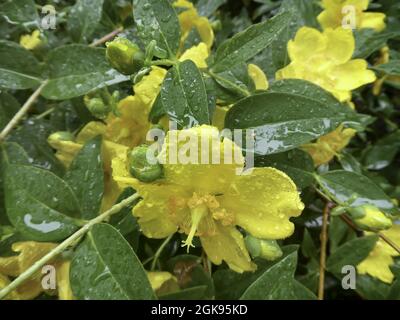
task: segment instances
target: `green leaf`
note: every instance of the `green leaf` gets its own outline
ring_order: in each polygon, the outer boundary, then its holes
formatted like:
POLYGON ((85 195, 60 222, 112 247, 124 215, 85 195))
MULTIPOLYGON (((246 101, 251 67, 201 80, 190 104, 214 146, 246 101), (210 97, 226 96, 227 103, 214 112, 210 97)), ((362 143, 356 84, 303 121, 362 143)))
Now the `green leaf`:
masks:
POLYGON ((395 158, 400 149, 400 129, 380 139, 377 143, 376 143, 365 150, 363 157, 363 162, 367 169, 374 170, 380 170, 385 168, 390 165, 395 158))
POLYGON ((376 234, 371 236, 367 236, 354 239, 347 242, 341 246, 336 249, 329 257, 326 265, 328 270, 341 278, 343 266, 348 265, 356 266, 368 256, 370 252, 374 247, 379 237, 376 234))
POLYGON ((14 42, 4 40, 0 40, 0 87, 18 90, 34 88, 40 84, 42 80, 40 79, 41 69, 39 63, 32 53, 20 46, 14 42))
POLYGON ((392 60, 385 64, 378 65, 372 68, 373 69, 378 71, 386 75, 391 76, 400 76, 400 60, 392 60))
POLYGON ((393 38, 400 37, 400 32, 398 31, 386 30, 381 32, 377 32, 372 29, 363 29, 359 30, 354 31, 356 43, 356 47, 352 58, 360 58, 364 59, 369 57, 373 53, 379 50, 384 47, 388 40, 393 38))
POLYGON ((241 100, 235 104, 228 112, 225 119, 225 127, 231 129, 253 129, 255 134, 255 153, 263 155, 277 153, 290 150, 313 140, 334 130, 342 123, 355 124, 358 120, 357 114, 348 107, 337 101, 332 95, 321 88, 309 82, 301 80, 283 80, 275 82, 267 92, 256 94, 241 100))
POLYGON ((351 154, 347 152, 342 150, 340 154, 337 158, 339 161, 341 165, 344 170, 353 172, 361 174, 362 172, 362 166, 358 160, 351 154))
POLYGON ((69 186, 62 180, 49 171, 44 170, 31 166, 9 164, 6 170, 4 187, 6 208, 8 217, 13 226, 23 235, 31 240, 40 241, 59 241, 64 239, 78 229, 72 216, 79 215, 80 211, 78 202, 69 186))
POLYGON ((196 3, 196 8, 198 12, 199 15, 202 16, 208 17, 212 15, 218 8, 227 2, 227 0, 211 0, 213 1, 205 0, 198 0, 196 3))
POLYGON ((352 229, 338 216, 331 216, 329 226, 329 238, 330 252, 332 253, 345 242, 353 239, 356 238, 356 232, 352 229))
POLYGON ((41 92, 45 98, 55 100, 65 100, 83 95, 93 90, 128 80, 130 78, 120 74, 109 65, 105 57, 105 49, 101 48, 94 48, 82 45, 75 44, 55 48, 48 54, 46 66, 49 70, 50 80, 41 92))
POLYGON ((251 26, 245 30, 237 34, 219 46, 215 54, 214 61, 211 66, 211 70, 216 73, 231 69, 233 67, 250 59, 256 55, 261 51, 270 45, 273 41, 287 25, 291 21, 291 16, 289 13, 285 12, 263 22, 251 26))
POLYGON ((15 114, 20 108, 20 105, 18 101, 11 95, 6 92, 2 91, 4 92, 0 92, 0 130, 1 130, 5 127, 15 114))
POLYGON ((101 136, 99 136, 87 142, 79 152, 72 163, 64 178, 74 192, 79 202, 83 219, 89 220, 97 216, 100 210, 104 189, 104 183, 103 162, 101 154, 101 149, 102 141, 101 136))
POLYGON ((146 46, 153 40, 156 40, 158 49, 165 50, 168 56, 158 55, 161 59, 167 57, 174 58, 179 48, 181 34, 179 21, 176 12, 168 0, 137 0, 134 6, 133 14, 137 26, 139 38, 140 37, 146 46))
POLYGON ((273 167, 278 169, 286 173, 295 183, 298 188, 304 188, 312 184, 314 179, 312 174, 314 170, 314 164, 312 159, 310 155, 306 152, 300 149, 294 149, 287 152, 265 156, 255 158, 255 162, 257 167, 273 167))
POLYGON ((340 170, 328 172, 319 176, 318 181, 320 185, 337 203, 342 204, 346 203, 353 207, 356 207, 365 204, 370 204, 375 206, 388 214, 394 214, 398 213, 398 210, 391 200, 380 187, 368 178, 358 173, 340 170))
POLYGON ((208 106, 208 98, 204 82, 201 73, 192 60, 187 60, 178 64, 169 70, 163 82, 160 94, 164 109, 171 119, 177 122, 178 127, 191 127, 198 124, 210 124, 210 116, 208 106))
POLYGON ((67 29, 72 38, 75 42, 84 43, 88 42, 93 34, 101 19, 103 8, 104 0, 77 0, 75 4, 71 9, 69 13, 67 24, 67 29))
POLYGON ((51 171, 59 176, 63 175, 65 170, 64 167, 56 157, 55 158, 54 152, 47 142, 47 139, 51 133, 56 131, 54 127, 46 120, 40 119, 33 119, 31 118, 18 128, 11 133, 8 139, 9 142, 15 142, 22 146, 31 159, 31 163, 34 165, 51 171))
POLYGON ((106 224, 98 224, 93 226, 87 235, 84 241, 80 244, 75 253, 71 264, 70 277, 71 287, 76 298, 86 300, 133 300, 154 299, 155 297, 145 271, 140 261, 130 246, 118 231, 111 226, 106 224))
POLYGON ((246 300, 312 300, 316 299, 315 295, 308 289, 296 280, 294 279, 294 275, 297 264, 297 252, 293 252, 284 258, 267 270, 254 282, 250 286, 239 299, 246 300))
POLYGON ((0 15, 4 17, 6 21, 12 24, 19 24, 25 26, 23 27, 28 27, 37 26, 39 21, 39 17, 37 13, 35 2, 32 0, 6 0, 0 7, 0 15))
POLYGON ((375 300, 379 300, 390 299, 387 298, 390 291, 390 286, 376 278, 366 275, 357 275, 356 284, 356 290, 359 295, 364 299, 375 300))

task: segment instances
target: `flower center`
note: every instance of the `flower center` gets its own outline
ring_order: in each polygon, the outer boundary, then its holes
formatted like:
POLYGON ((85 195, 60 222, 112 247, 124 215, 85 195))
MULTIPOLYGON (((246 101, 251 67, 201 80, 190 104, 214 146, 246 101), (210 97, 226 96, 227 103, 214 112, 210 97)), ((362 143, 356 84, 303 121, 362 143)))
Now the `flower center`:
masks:
POLYGON ((191 212, 191 227, 188 236, 186 240, 182 242, 182 246, 187 248, 187 252, 189 252, 190 247, 195 247, 192 243, 194 237, 201 221, 203 217, 207 216, 209 212, 208 207, 203 203, 190 210, 192 211, 191 212))

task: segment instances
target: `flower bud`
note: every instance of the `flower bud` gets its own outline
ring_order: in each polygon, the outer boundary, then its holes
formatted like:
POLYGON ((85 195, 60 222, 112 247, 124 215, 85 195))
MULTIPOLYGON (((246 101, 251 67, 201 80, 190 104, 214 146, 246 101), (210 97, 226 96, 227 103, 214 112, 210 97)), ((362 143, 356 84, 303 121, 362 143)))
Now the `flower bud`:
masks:
POLYGON ((163 173, 163 169, 161 164, 159 164, 155 156, 148 160, 148 155, 147 153, 148 149, 148 145, 143 145, 133 149, 130 153, 128 157, 129 163, 129 170, 132 176, 143 182, 152 182, 161 177, 163 173))
POLYGON ((89 111, 93 114, 92 115, 99 119, 105 119, 111 110, 111 108, 103 102, 105 101, 99 97, 94 97, 90 98, 89 96, 85 96, 84 98, 84 102, 89 111))
POLYGON ((144 64, 144 54, 138 46, 134 43, 125 38, 117 38, 111 42, 106 43, 107 48, 106 53, 107 58, 112 66, 117 70, 125 75, 129 75, 134 74, 142 68, 144 64))
POLYGON ((357 226, 364 230, 371 231, 377 231, 389 229, 393 225, 392 220, 387 217, 384 213, 374 206, 368 204, 355 208, 349 208, 348 211, 351 216, 352 216, 353 220, 357 226), (362 213, 362 216, 359 214, 362 213))
POLYGON ((248 235, 245 239, 246 246, 251 255, 255 258, 258 257, 262 258, 266 260, 272 261, 282 256, 282 252, 279 246, 275 240, 269 240, 259 239, 252 236, 248 235))

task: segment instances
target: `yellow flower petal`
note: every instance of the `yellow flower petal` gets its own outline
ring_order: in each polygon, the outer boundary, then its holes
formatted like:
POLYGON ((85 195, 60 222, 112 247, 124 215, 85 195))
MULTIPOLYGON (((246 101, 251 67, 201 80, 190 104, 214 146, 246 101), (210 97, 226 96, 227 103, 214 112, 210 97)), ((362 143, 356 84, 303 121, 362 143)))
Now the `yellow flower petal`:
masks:
POLYGON ((57 280, 57 284, 58 294, 59 300, 74 300, 74 298, 70 284, 70 279, 69 275, 70 269, 70 261, 62 261, 64 262, 58 264, 57 267, 57 274, 56 276, 57 280))
POLYGON ((339 65, 332 69, 332 76, 337 79, 336 88, 338 90, 348 90, 350 91, 358 88, 366 84, 374 82, 377 79, 373 71, 367 69, 367 61, 360 59, 352 60, 344 64, 339 65))
POLYGON ((269 86, 269 84, 267 78, 265 74, 257 65, 253 64, 249 64, 248 67, 248 73, 250 77, 253 81, 255 85, 256 90, 267 90, 269 86))
POLYGON ((43 45, 43 41, 41 38, 41 34, 39 30, 35 30, 30 34, 22 35, 20 38, 20 45, 26 49, 29 50, 33 50, 38 48, 43 45))
POLYGON ((367 12, 363 14, 360 26, 360 28, 369 28, 374 29, 379 32, 385 29, 386 27, 385 21, 386 15, 382 13, 367 12))
POLYGON ((186 60, 191 60, 195 63, 198 68, 207 68, 206 58, 207 59, 209 55, 209 53, 206 44, 202 42, 196 46, 194 46, 191 48, 185 51, 179 59, 182 62, 186 60))
POLYGON ((165 177, 168 182, 197 190, 204 190, 209 193, 216 193, 227 188, 236 176, 236 170, 243 167, 244 161, 241 151, 230 139, 224 139, 223 143, 220 142, 218 130, 214 127, 204 125, 185 130, 173 130, 168 132, 161 152, 159 156, 161 163, 164 163, 164 169, 165 177), (204 164, 206 160, 210 164, 204 164))
POLYGON ((253 271, 256 269, 256 265, 252 263, 246 248, 243 237, 240 232, 233 227, 227 227, 217 226, 218 230, 214 236, 200 237, 202 245, 208 257, 213 263, 218 265, 225 261, 233 271, 241 273, 245 271, 253 271))
POLYGON ((212 125, 218 128, 218 130, 222 131, 225 127, 225 125, 224 124, 226 115, 229 109, 230 108, 224 107, 216 106, 213 116, 212 123, 212 125))
MULTIPOLYGON (((389 267, 394 264, 393 257, 399 256, 398 252, 381 239, 379 239, 375 247, 370 253, 368 257, 357 266, 358 273, 363 274, 367 274, 389 284, 393 282, 394 276, 389 267)), ((393 227, 387 230, 381 232, 391 240, 397 245, 400 246, 400 225, 394 225, 393 227)))
POLYGON ((339 28, 335 29, 328 29, 323 33, 326 37, 326 50, 325 54, 327 58, 332 60, 337 64, 341 64, 346 62, 351 59, 352 56, 355 49, 355 40, 353 36, 352 31, 348 29, 339 28))
POLYGON ((85 125, 85 126, 79 133, 76 138, 76 142, 80 144, 84 144, 95 137, 99 135, 103 135, 106 131, 106 127, 104 123, 97 121, 92 121, 85 125))
POLYGON ((304 207, 300 199, 296 186, 290 178, 282 172, 273 168, 255 168, 251 174, 238 176, 229 189, 220 200, 221 206, 229 212, 234 213, 236 220, 236 224, 242 227, 255 237, 265 239, 282 239, 288 237, 293 233, 294 225, 289 220, 290 217, 295 217, 300 215, 304 207))
POLYGON ((160 90, 161 85, 164 79, 167 72, 165 69, 159 67, 153 66, 151 72, 146 76, 138 83, 134 87, 135 96, 141 100, 143 104, 147 106, 147 111, 150 111, 151 106, 158 94, 160 90))
POLYGON ((302 27, 296 34, 295 39, 289 41, 288 46, 288 50, 289 56, 292 61, 300 60, 305 62, 309 60, 313 56, 320 53, 326 49, 326 39, 321 32, 316 29, 307 27, 302 27))
POLYGON ((178 291, 179 289, 178 283, 176 278, 172 274, 168 272, 163 272, 158 271, 154 272, 146 272, 148 278, 150 282, 152 289, 158 293, 159 294, 164 294, 170 292, 178 291))

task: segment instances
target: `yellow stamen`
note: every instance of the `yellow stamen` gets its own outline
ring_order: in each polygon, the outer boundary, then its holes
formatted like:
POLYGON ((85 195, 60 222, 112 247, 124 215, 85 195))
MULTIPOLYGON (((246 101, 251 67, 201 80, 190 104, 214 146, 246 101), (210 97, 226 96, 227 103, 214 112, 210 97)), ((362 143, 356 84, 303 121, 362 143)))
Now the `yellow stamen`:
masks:
POLYGON ((191 216, 192 222, 190 231, 186 240, 182 242, 182 247, 187 247, 187 252, 189 252, 190 247, 195 247, 192 243, 193 239, 195 235, 200 222, 204 216, 205 217, 208 213, 208 207, 204 204, 203 203, 190 210, 192 211, 191 212, 191 216))

